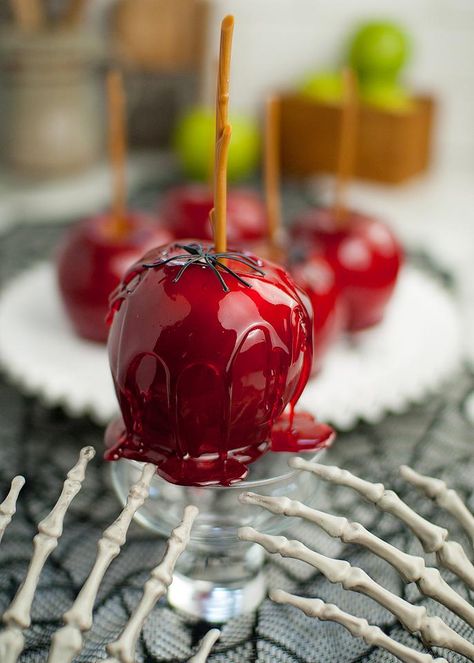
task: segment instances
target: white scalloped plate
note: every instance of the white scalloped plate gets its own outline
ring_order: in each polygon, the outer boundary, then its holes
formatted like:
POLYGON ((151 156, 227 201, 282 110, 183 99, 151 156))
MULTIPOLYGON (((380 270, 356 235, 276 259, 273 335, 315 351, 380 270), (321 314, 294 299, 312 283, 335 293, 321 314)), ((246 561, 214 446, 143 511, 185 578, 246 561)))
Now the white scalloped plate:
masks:
MULTIPOLYGON (((342 430, 349 429, 359 420, 375 423, 388 412, 401 412, 439 387, 458 367, 462 358, 461 324, 455 301, 450 294, 428 275, 411 267, 405 267, 384 321, 376 328, 342 340, 330 351, 320 374, 309 383, 299 403, 302 407, 342 430)), ((56 288, 54 266, 49 263, 42 263, 21 274, 7 285, 0 297, 0 361, 8 375, 27 392, 38 395, 46 404, 53 406, 61 405, 72 416, 88 415, 99 424, 105 424, 116 414, 117 408, 105 347, 81 340, 74 335, 64 315, 56 288)))

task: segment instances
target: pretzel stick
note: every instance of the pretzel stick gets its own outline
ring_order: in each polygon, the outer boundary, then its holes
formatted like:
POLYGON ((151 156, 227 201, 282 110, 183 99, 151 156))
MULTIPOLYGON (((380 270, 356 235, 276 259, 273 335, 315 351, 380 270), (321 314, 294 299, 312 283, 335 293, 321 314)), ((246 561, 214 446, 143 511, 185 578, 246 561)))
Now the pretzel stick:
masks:
POLYGON ((24 477, 19 475, 12 480, 10 489, 8 495, 0 505, 0 542, 1 542, 5 531, 12 519, 12 518, 16 512, 16 505, 19 494, 25 483, 24 477))
POLYGON ((360 523, 350 522, 345 517, 337 517, 309 507, 296 500, 291 500, 286 497, 271 497, 249 493, 241 494, 240 499, 241 503, 257 505, 275 514, 302 518, 317 525, 333 538, 337 538, 346 543, 362 545, 393 566, 407 583, 412 582, 416 583, 421 593, 437 600, 457 614, 474 628, 474 607, 454 590, 442 577, 437 568, 426 567, 424 558, 405 553, 366 530, 360 523))
POLYGON ((215 166, 214 171, 214 207, 210 214, 214 237, 215 252, 225 252, 227 247, 226 228, 227 186, 227 170, 228 152, 231 136, 231 129, 228 118, 231 55, 234 20, 233 16, 228 15, 223 20, 221 26, 221 35, 218 68, 216 102, 215 166))
POLYGON ((42 26, 44 22, 44 15, 40 1, 41 0, 11 0, 11 7, 16 21, 21 30, 28 32, 38 31, 42 26))
POLYGON ((294 606, 304 612, 307 616, 316 618, 323 621, 330 621, 338 623, 344 627, 355 637, 360 637, 366 644, 383 648, 406 663, 447 663, 445 658, 434 658, 429 654, 419 652, 395 641, 382 631, 379 627, 368 624, 367 620, 356 617, 341 610, 335 604, 327 604, 319 599, 302 598, 288 593, 282 590, 275 590, 270 592, 270 598, 277 603, 294 606))
POLYGON ((72 606, 64 615, 65 626, 60 629, 53 635, 51 648, 48 659, 48 663, 70 663, 81 650, 83 645, 83 634, 92 628, 93 621, 93 609, 98 590, 105 574, 111 563, 117 556, 126 540, 128 529, 135 514, 148 497, 150 482, 156 471, 155 464, 145 464, 140 479, 130 489, 126 505, 116 520, 104 532, 98 543, 98 554, 92 569, 87 579, 72 606))
POLYGON ((173 573, 175 565, 179 557, 186 548, 189 541, 192 525, 198 513, 198 509, 191 505, 185 508, 182 523, 172 531, 165 554, 160 564, 152 570, 149 578, 145 584, 143 595, 118 640, 109 644, 106 649, 110 657, 104 663, 135 663, 135 653, 137 641, 146 619, 159 599, 166 594, 167 590, 173 579, 173 573))
POLYGON ((206 634, 201 641, 199 651, 190 659, 189 659, 188 663, 206 663, 207 660, 213 646, 220 636, 222 632, 218 629, 210 629, 206 634))
POLYGON ((409 483, 417 488, 428 497, 436 502, 436 504, 450 513, 461 525, 470 538, 472 546, 474 547, 474 516, 465 505, 458 493, 454 490, 449 488, 444 481, 417 473, 416 471, 405 465, 400 467, 401 476, 409 483))
POLYGON ((319 571, 332 583, 336 584, 340 583, 344 589, 355 591, 371 598, 392 613, 409 632, 414 634, 419 633, 425 645, 445 647, 474 660, 474 645, 459 635, 438 617, 428 615, 425 607, 413 605, 379 585, 360 568, 351 566, 349 562, 342 560, 334 560, 316 552, 296 540, 289 540, 282 536, 274 536, 263 534, 250 527, 244 527, 239 530, 239 538, 243 540, 258 543, 270 553, 278 553, 282 556, 300 560, 306 562, 319 571))
POLYGON ((126 203, 126 131, 125 104, 125 97, 122 73, 117 69, 112 69, 107 76, 108 124, 108 143, 109 157, 113 183, 111 229, 114 235, 121 236, 127 232, 128 226, 126 203))
POLYGON ((474 590, 474 567, 460 544, 454 541, 448 540, 449 533, 446 529, 436 526, 418 514, 400 499, 398 495, 390 490, 386 490, 383 484, 379 483, 375 484, 361 479, 340 468, 312 463, 299 458, 289 460, 292 468, 309 471, 326 481, 339 485, 350 487, 383 511, 392 514, 404 523, 420 541, 426 553, 435 553, 438 563, 451 571, 465 582, 470 588, 474 590))
POLYGON ((81 489, 88 463, 95 456, 95 450, 91 446, 82 448, 77 464, 68 472, 61 494, 52 510, 38 525, 38 533, 33 540, 34 551, 25 577, 9 607, 5 612, 2 618, 7 627, 0 635, 0 662, 5 663, 16 663, 24 645, 24 639, 23 630, 29 627, 31 623, 31 607, 41 572, 49 556, 58 545, 58 541, 63 531, 64 517, 72 501, 81 489))
POLYGON ((343 91, 344 95, 341 115, 340 132, 336 178, 336 186, 334 206, 333 210, 336 220, 342 224, 346 211, 347 188, 353 174, 355 155, 357 124, 357 99, 356 82, 354 73, 351 69, 347 68, 343 71, 343 91))

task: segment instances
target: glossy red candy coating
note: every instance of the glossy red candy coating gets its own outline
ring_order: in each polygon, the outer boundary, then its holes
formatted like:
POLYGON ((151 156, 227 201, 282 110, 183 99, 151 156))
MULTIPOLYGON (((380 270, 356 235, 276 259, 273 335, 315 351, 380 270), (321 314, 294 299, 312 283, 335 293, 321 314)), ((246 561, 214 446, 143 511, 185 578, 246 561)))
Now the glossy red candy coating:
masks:
POLYGON ((317 449, 321 449, 329 447, 332 443, 335 437, 335 431, 329 426, 316 420, 312 415, 306 412, 300 412, 294 413, 290 412, 282 415, 273 426, 271 434, 271 450, 277 452, 284 452, 303 453, 307 451, 313 452, 317 449))
MULTIPOLYGON (((225 263, 252 287, 247 287, 235 277, 218 268, 229 291, 224 290, 213 269, 201 263, 189 264, 176 283, 175 279, 188 259, 179 259, 163 264, 170 257, 186 254, 176 243, 151 252, 129 270, 112 304, 109 343, 109 358, 124 425, 114 424, 106 436, 106 459, 115 460, 121 457, 156 463, 160 474, 172 482, 191 485, 228 484, 244 477, 249 463, 255 460, 267 450, 272 426, 288 404, 296 402, 306 384, 312 365, 312 315, 310 302, 283 268, 249 254, 265 275, 228 257, 225 263)), ((199 240, 184 240, 179 244, 196 245, 199 240)))
MULTIPOLYGON (((213 197, 212 192, 206 185, 198 184, 188 184, 174 188, 167 193, 160 214, 165 225, 170 228, 176 237, 198 237, 202 239, 212 239, 212 233, 209 214, 213 206, 213 197)), ((229 243, 237 243, 260 239, 266 236, 267 228, 266 209, 260 197, 254 192, 247 188, 229 189, 227 201, 227 235, 229 243)))
POLYGON ((333 269, 328 261, 322 256, 313 254, 303 261, 294 265, 291 269, 291 273, 295 281, 306 293, 309 297, 313 308, 314 322, 313 332, 314 336, 314 370, 320 370, 324 356, 329 348, 343 331, 345 321, 339 287, 336 282, 336 277, 333 269))
POLYGON ((88 218, 74 225, 66 234, 60 247, 57 264, 59 289, 66 312, 77 334, 86 339, 99 342, 107 342, 108 328, 105 321, 108 310, 110 293, 117 287, 126 271, 138 258, 153 247, 172 241, 171 233, 158 225, 155 218, 142 213, 132 213, 129 217, 130 231, 124 236, 116 237, 110 234, 110 218, 105 214, 88 218))
POLYGON ((343 221, 343 225, 338 225, 330 208, 316 208, 306 213, 295 222, 292 230, 293 236, 306 242, 314 253, 322 254, 333 267, 346 309, 348 330, 353 331, 364 329, 380 322, 394 289, 403 258, 403 252, 399 243, 389 228, 379 220, 351 211, 343 221))

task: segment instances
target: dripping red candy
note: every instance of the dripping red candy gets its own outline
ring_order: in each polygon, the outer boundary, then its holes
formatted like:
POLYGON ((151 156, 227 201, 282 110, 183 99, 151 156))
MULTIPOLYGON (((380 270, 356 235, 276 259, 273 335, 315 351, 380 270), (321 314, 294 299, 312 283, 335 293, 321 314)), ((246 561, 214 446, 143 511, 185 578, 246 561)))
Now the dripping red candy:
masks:
MULTIPOLYGON (((111 424, 106 434, 106 459, 125 458, 156 463, 159 474, 171 482, 189 485, 229 484, 244 478, 250 464, 269 449, 272 429, 288 405, 296 403, 307 381, 312 364, 312 311, 308 298, 295 284, 283 268, 248 253, 228 251, 219 258, 210 244, 199 244, 199 240, 185 240, 152 250, 130 269, 111 301, 109 348, 110 365, 123 420, 111 424)), ((319 431, 312 448, 327 441, 327 430, 319 431)), ((288 424, 288 438, 294 451, 296 437, 288 424)))

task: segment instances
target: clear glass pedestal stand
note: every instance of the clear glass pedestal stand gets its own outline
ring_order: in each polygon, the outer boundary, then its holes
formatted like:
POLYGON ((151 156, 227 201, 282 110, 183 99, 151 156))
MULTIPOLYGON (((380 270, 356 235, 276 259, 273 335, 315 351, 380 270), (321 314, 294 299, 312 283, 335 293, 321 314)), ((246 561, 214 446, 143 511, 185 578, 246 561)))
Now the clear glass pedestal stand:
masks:
MULTIPOLYGON (((136 516, 137 522, 167 537, 180 520, 186 505, 193 504, 199 508, 199 514, 194 524, 188 548, 178 561, 173 581, 168 594, 170 604, 181 611, 212 623, 222 623, 240 614, 253 611, 266 595, 266 581, 264 567, 264 552, 258 545, 238 540, 238 528, 249 525, 270 534, 280 534, 294 523, 294 519, 277 516, 257 507, 241 504, 238 499, 242 492, 251 491, 266 495, 283 496, 308 502, 313 502, 319 484, 313 475, 292 470, 287 466, 291 454, 269 453, 251 465, 247 480, 229 487, 188 487, 174 485, 156 475, 152 481, 149 499, 136 516)), ((143 464, 133 461, 122 460, 111 463, 113 485, 121 502, 125 503, 129 489, 139 478, 143 464)), ((321 450, 312 457, 319 461, 325 450, 321 450)))

